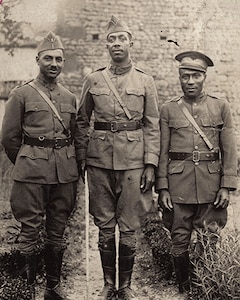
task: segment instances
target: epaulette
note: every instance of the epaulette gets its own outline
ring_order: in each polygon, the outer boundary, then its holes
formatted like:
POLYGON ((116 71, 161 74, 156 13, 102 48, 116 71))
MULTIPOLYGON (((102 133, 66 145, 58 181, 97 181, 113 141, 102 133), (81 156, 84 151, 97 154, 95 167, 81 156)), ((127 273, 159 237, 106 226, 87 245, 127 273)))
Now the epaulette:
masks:
POLYGON ((134 66, 135 69, 140 72, 146 74, 146 72, 140 68, 136 66, 134 66))
POLYGON ((215 99, 220 99, 218 97, 208 94, 206 95, 208 96, 215 99))
POLYGON ((179 101, 182 97, 183 96, 177 96, 171 99, 166 101, 167 102, 175 102, 179 101))
POLYGON ((101 67, 96 68, 98 69, 94 69, 91 73, 98 72, 96 71, 101 71, 105 69, 106 69, 107 66, 103 66, 101 67))
POLYGON ((34 80, 32 79, 30 80, 29 80, 25 82, 24 82, 21 84, 14 87, 11 91, 12 92, 25 85, 34 80))
POLYGON ((21 86, 23 86, 33 81, 35 79, 30 79, 32 80, 29 80, 23 83, 21 86))

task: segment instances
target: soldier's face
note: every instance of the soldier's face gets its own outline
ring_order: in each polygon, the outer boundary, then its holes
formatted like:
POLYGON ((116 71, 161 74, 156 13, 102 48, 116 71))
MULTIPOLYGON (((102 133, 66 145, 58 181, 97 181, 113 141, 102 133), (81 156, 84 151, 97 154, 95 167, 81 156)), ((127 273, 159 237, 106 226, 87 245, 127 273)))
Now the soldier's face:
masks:
POLYGON ((61 72, 64 65, 64 61, 63 52, 61 49, 56 49, 52 50, 48 50, 41 52, 40 53, 36 58, 37 64, 39 65, 40 71, 46 78, 51 79, 55 79, 61 72))
POLYGON ((112 33, 108 35, 107 40, 107 48, 111 57, 114 62, 120 63, 124 62, 128 62, 130 49, 132 47, 133 43, 130 38, 129 34, 126 32, 115 32, 117 33, 112 33))
POLYGON ((186 97, 191 98, 195 98, 198 96, 199 96, 203 89, 204 82, 206 78, 206 74, 203 72, 198 71, 194 70, 186 69, 180 69, 179 72, 180 76, 179 77, 182 89, 186 97))

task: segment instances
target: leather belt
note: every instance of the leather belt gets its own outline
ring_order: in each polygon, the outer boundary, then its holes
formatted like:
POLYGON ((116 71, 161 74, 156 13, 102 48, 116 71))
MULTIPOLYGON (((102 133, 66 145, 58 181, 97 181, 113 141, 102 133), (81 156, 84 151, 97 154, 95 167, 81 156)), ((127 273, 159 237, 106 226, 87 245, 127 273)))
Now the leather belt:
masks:
POLYGON ((28 137, 29 136, 24 136, 23 143, 29 145, 41 147, 45 148, 47 147, 57 149, 59 149, 63 147, 68 146, 72 143, 72 139, 70 138, 62 138, 58 137, 54 139, 47 139, 43 136, 39 136, 38 138, 28 137))
POLYGON ((210 161, 219 160, 219 152, 215 152, 195 151, 191 152, 193 153, 177 152, 169 152, 169 158, 172 160, 189 160, 194 162, 205 161, 210 161))
POLYGON ((94 129, 97 130, 110 130, 111 132, 124 131, 130 131, 134 130, 141 129, 143 125, 142 125, 141 121, 137 121, 121 122, 112 121, 110 122, 94 122, 94 129))

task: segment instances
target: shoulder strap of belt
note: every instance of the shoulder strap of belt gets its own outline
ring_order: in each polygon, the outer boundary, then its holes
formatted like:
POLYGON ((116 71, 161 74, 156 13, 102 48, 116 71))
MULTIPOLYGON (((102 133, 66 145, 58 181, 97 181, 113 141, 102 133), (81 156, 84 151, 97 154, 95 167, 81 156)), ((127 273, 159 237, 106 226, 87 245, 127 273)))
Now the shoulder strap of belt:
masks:
POLYGON ((205 134, 198 125, 188 110, 184 104, 181 99, 178 101, 177 102, 178 104, 185 116, 190 122, 194 127, 202 138, 210 150, 213 150, 214 147, 205 134))
POLYGON ((132 118, 131 114, 128 109, 125 103, 124 104, 117 90, 111 80, 111 79, 108 74, 105 68, 102 72, 102 74, 109 87, 115 96, 120 105, 124 111, 127 117, 131 120, 132 118))
POLYGON ((59 114, 59 113, 57 109, 47 95, 40 89, 39 88, 34 82, 29 82, 28 84, 40 94, 40 95, 50 107, 53 112, 57 117, 59 121, 63 127, 64 128, 64 132, 68 132, 66 125, 65 126, 64 121, 59 114))

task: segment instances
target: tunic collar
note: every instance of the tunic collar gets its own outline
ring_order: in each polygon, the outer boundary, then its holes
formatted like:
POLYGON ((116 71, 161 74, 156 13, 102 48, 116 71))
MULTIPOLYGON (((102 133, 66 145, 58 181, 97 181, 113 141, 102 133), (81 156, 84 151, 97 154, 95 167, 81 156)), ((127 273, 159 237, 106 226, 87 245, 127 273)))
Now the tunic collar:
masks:
POLYGON ((123 66, 117 66, 113 64, 115 63, 111 62, 111 64, 110 62, 109 69, 111 72, 112 73, 116 75, 121 75, 127 73, 132 67, 132 61, 128 61, 130 62, 127 65, 123 66))
POLYGON ((42 84, 43 86, 52 91, 53 90, 54 90, 58 82, 57 79, 55 79, 52 81, 47 80, 46 77, 42 76, 44 75, 40 73, 37 77, 36 80, 42 84))
POLYGON ((184 95, 184 100, 188 103, 194 103, 192 102, 197 103, 198 103, 206 99, 206 93, 203 91, 202 91, 199 96, 198 96, 195 98, 189 98, 184 95))

